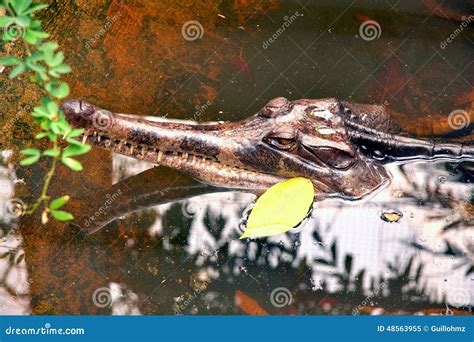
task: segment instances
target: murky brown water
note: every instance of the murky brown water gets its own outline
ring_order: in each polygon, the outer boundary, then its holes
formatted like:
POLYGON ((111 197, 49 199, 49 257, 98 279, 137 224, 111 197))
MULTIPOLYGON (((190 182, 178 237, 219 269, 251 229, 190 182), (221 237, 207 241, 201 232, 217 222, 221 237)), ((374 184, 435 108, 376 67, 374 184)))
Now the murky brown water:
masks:
MULTIPOLYGON (((69 194, 73 197, 67 208, 77 217, 76 225, 89 229, 105 226, 95 234, 85 235, 77 226, 52 222, 41 226, 38 217, 4 218, 1 267, 0 313, 49 314, 243 314, 342 314, 435 312, 444 314, 468 312, 474 302, 474 248, 472 218, 472 163, 419 163, 392 167, 393 184, 365 202, 351 203, 330 200, 318 204, 314 215, 298 232, 250 242, 237 240, 243 210, 254 200, 253 195, 234 193, 211 193, 176 202, 184 197, 210 191, 197 182, 177 172, 94 149, 82 159, 86 171, 77 174, 61 168, 52 185, 52 195, 69 194), (380 214, 391 209, 404 214, 396 224, 383 221, 380 214)), ((47 29, 61 45, 73 70, 68 80, 74 96, 112 111, 198 120, 235 120, 249 116, 274 97, 283 96, 293 99, 333 97, 364 103, 384 103, 403 127, 414 133, 429 136, 435 131, 456 138, 469 133, 472 126, 454 132, 447 122, 452 110, 472 111, 474 32, 468 24, 450 42, 446 42, 462 22, 440 18, 420 1, 401 2, 391 1, 275 1, 238 0, 230 1, 67 1, 56 3, 43 15, 47 29), (183 24, 194 19, 202 26, 202 37, 192 41, 182 33, 183 24), (379 25, 380 36, 363 37, 358 29, 372 19, 379 25)), ((32 143, 33 130, 26 110, 39 97, 32 88, 23 83, 6 81, 4 72, 0 79, 1 98, 2 150, 17 150, 32 143)), ((45 165, 20 168, 2 166, 2 198, 19 197, 26 201, 37 196, 45 165)), ((461 1, 445 13, 470 14, 461 1)))

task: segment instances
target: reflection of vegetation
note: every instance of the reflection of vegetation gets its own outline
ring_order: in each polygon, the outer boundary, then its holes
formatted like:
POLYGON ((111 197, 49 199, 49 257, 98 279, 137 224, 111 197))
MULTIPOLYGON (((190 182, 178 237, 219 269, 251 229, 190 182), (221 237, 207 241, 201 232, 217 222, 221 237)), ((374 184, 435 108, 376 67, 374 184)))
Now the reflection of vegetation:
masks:
POLYGON ((28 74, 30 81, 39 85, 46 94, 41 100, 41 104, 33 109, 32 115, 41 130, 34 139, 48 139, 49 148, 44 151, 34 148, 29 148, 22 150, 22 154, 28 156, 20 162, 24 166, 34 164, 42 157, 48 157, 52 159, 51 167, 46 174, 40 196, 28 209, 26 213, 32 215, 43 203, 44 207, 42 218, 43 223, 47 223, 49 215, 60 221, 67 221, 73 219, 72 214, 59 209, 68 202, 69 196, 63 196, 51 201, 48 191, 49 185, 57 167, 59 161, 71 169, 77 171, 83 170, 81 163, 71 157, 83 154, 90 150, 90 146, 74 140, 82 134, 83 130, 72 129, 66 120, 64 114, 59 108, 57 101, 69 95, 69 86, 60 80, 61 75, 69 73, 72 69, 64 63, 64 53, 56 51, 58 46, 55 42, 44 40, 50 36, 41 30, 41 22, 33 16, 36 12, 47 7, 47 5, 19 0, 5 0, 0 3, 0 25, 3 29, 2 41, 13 42, 21 38, 23 49, 24 58, 11 55, 7 55, 0 58, 0 65, 14 67, 9 74, 10 80, 24 74, 28 74))
MULTIPOLYGON (((387 263, 387 274, 376 278, 366 279, 365 270, 355 271, 353 267, 354 256, 349 254, 342 256, 340 265, 336 240, 330 245, 325 243, 318 230, 314 231, 315 244, 320 245, 325 256, 316 258, 308 262, 296 260, 296 250, 283 244, 264 240, 252 241, 241 246, 245 249, 231 252, 234 241, 224 240, 220 242, 218 232, 222 232, 226 221, 221 217, 215 217, 208 210, 205 215, 204 223, 219 245, 212 253, 199 253, 187 260, 181 270, 193 270, 193 275, 202 272, 207 274, 218 273, 217 279, 205 279, 208 285, 205 291, 197 295, 190 285, 181 293, 184 298, 196 298, 189 306, 179 307, 182 314, 219 314, 240 313, 234 302, 234 295, 237 290, 251 294, 265 310, 271 313, 328 314, 352 314, 355 307, 360 307, 359 313, 368 313, 367 308, 371 306, 380 307, 388 311, 413 312, 435 306, 445 308, 439 304, 433 303, 427 296, 425 286, 421 284, 422 264, 416 265, 413 257, 403 264, 397 260, 387 263), (294 296, 294 303, 289 307, 277 309, 270 304, 269 297, 271 290, 279 286, 286 286, 294 296), (312 272, 321 273, 324 268, 328 276, 315 288, 312 272), (278 255, 278 262, 276 266, 271 260, 278 255), (367 303, 365 307, 361 307, 361 303, 367 303)), ((173 205, 164 217, 164 227, 170 227, 172 236, 170 240, 173 246, 179 245, 179 248, 173 248, 175 258, 181 254, 180 250, 188 245, 189 229, 192 219, 182 217, 179 205, 173 205)), ((291 245, 298 246, 298 234, 289 236, 291 245)), ((176 277, 183 280, 192 277, 178 270, 176 277)), ((181 260, 173 259, 179 264, 181 260)), ((236 231, 234 238, 239 235, 236 231)))
POLYGON ((454 267, 456 269, 464 266, 468 266, 465 274, 467 277, 470 273, 474 273, 474 266, 471 261, 467 256, 467 254, 449 243, 448 241, 444 241, 444 249, 441 251, 435 251, 429 248, 419 244, 416 242, 407 242, 407 244, 417 250, 423 251, 437 256, 444 256, 448 257, 461 259, 458 265, 454 267))

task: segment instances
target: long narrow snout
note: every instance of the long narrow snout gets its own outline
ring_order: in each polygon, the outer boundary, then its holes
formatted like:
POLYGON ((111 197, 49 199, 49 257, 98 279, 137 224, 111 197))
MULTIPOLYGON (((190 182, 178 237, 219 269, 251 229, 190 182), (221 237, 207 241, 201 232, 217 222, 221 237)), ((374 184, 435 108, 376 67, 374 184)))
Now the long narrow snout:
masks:
POLYGON ((64 112, 68 121, 75 127, 85 129, 87 135, 95 135, 105 139, 120 141, 132 148, 145 146, 153 146, 165 152, 189 153, 211 159, 218 158, 220 146, 232 144, 232 140, 225 137, 217 125, 213 124, 205 125, 199 125, 183 120, 168 120, 156 118, 152 119, 133 115, 113 113, 107 110, 101 109, 81 100, 70 100, 63 103, 61 108, 64 112))
POLYGON ((347 122, 348 132, 349 138, 364 151, 373 157, 383 162, 387 162, 422 159, 451 159, 455 160, 464 159, 474 159, 474 146, 472 143, 450 142, 430 140, 424 140, 406 136, 381 132, 352 122, 347 122))
POLYGON ((235 163, 235 153, 241 147, 236 141, 232 124, 196 124, 192 122, 183 120, 170 120, 115 113, 99 108, 82 100, 67 100, 61 107, 69 123, 75 127, 85 129, 84 140, 89 142, 96 146, 105 148, 127 156, 187 172, 196 178, 212 184, 224 185, 230 187, 246 189, 263 189, 283 180, 281 177, 262 173, 249 169, 235 163))

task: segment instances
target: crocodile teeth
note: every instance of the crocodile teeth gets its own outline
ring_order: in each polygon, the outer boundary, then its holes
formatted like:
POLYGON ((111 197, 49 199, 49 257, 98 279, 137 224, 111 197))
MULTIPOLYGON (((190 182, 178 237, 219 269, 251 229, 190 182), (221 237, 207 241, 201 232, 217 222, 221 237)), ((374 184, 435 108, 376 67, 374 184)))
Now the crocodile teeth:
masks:
POLYGON ((182 157, 185 159, 189 158, 188 157, 188 153, 183 153, 182 157))
POLYGON ((135 146, 131 145, 130 150, 130 154, 134 154, 133 153, 135 146))
POLYGON ((161 162, 160 161, 163 155, 163 152, 162 151, 158 151, 157 162, 161 162))
POLYGON ((85 133, 82 139, 82 144, 85 144, 88 138, 88 137, 87 133, 85 133))
POLYGON ((98 135, 97 137, 97 141, 100 142, 101 140, 101 135, 98 135))

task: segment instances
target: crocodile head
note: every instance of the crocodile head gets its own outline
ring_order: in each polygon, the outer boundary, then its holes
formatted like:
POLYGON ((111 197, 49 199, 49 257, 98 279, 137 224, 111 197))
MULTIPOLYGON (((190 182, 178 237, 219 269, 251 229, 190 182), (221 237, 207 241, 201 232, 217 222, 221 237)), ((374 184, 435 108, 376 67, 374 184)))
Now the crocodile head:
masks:
MULTIPOLYGON (((62 108, 68 121, 75 127, 85 129, 84 139, 95 145, 135 158, 177 169, 189 173, 196 178, 218 186, 259 191, 285 179, 299 176, 311 179, 315 187, 317 197, 339 197, 349 199, 357 199, 373 192, 388 182, 390 178, 382 163, 382 158, 372 152, 396 152, 398 148, 389 144, 397 139, 380 129, 388 124, 382 120, 372 120, 372 126, 368 127, 363 116, 355 115, 349 104, 343 103, 335 99, 303 100, 290 101, 284 98, 276 98, 271 101, 256 114, 239 122, 227 123, 197 123, 178 120, 169 120, 108 112, 81 100, 70 100, 63 103, 62 108)), ((405 154, 409 156, 410 150, 404 145, 405 154)))

